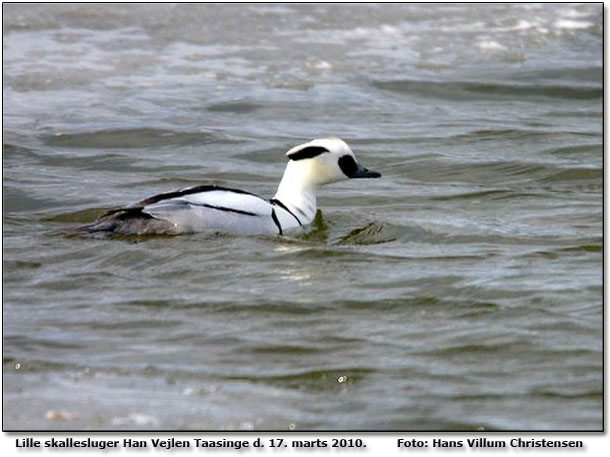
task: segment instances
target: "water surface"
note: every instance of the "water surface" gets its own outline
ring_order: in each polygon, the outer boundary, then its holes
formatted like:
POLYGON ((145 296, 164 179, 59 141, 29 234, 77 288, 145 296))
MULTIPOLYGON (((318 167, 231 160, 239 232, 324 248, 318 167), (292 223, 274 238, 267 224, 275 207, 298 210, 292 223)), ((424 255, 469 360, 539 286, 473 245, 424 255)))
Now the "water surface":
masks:
POLYGON ((602 5, 542 4, 484 5, 152 5, 4 4, 3 9, 3 287, 4 429, 409 430, 600 430, 602 426, 602 185, 602 5), (56 230, 92 220, 104 211, 157 193, 210 182, 272 197, 285 165, 284 151, 304 141, 323 136, 342 136, 365 165, 383 172, 381 180, 347 182, 327 187, 318 201, 322 212, 308 234, 286 237, 238 237, 210 235, 103 240, 62 237, 56 230))

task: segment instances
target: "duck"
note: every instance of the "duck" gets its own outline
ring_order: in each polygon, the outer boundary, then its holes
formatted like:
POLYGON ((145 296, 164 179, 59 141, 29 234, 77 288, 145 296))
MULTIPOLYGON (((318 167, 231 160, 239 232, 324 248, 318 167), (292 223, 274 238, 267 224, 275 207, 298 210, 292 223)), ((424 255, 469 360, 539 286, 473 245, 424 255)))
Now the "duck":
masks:
POLYGON ((107 212, 92 223, 66 230, 71 234, 108 235, 176 235, 202 232, 221 233, 236 235, 282 235, 294 230, 304 230, 314 219, 317 209, 317 193, 322 186, 350 179, 371 178, 381 178, 381 173, 366 168, 357 161, 353 152, 345 141, 335 137, 317 139, 295 146, 286 152, 288 162, 274 197, 267 199, 243 190, 215 185, 200 185, 154 195, 130 205, 107 212))

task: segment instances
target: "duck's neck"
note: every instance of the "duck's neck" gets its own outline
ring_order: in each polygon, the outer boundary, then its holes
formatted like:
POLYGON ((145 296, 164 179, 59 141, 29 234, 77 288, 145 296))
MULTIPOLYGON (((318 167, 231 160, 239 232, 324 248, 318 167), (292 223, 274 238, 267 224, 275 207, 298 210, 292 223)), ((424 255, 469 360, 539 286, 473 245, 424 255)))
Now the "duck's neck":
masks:
POLYGON ((285 171, 274 198, 280 201, 290 209, 298 218, 303 225, 311 223, 314 219, 317 207, 316 202, 316 195, 318 186, 306 178, 308 174, 302 170, 302 164, 290 160, 286 167, 285 171))

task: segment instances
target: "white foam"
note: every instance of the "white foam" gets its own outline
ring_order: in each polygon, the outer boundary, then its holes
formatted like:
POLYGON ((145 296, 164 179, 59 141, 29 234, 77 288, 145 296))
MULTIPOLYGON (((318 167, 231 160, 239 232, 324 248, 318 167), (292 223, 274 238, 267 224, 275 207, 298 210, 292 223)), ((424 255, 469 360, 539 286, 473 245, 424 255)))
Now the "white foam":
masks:
POLYGON ((594 24, 586 21, 578 21, 567 19, 562 19, 555 22, 555 26, 558 28, 567 29, 585 29, 590 27, 594 24))
POLYGON ((142 426, 155 426, 159 424, 159 421, 154 417, 144 414, 134 413, 127 416, 119 417, 114 417, 112 420, 112 425, 119 426, 129 425, 142 426))
POLYGON ((506 49, 506 47, 495 41, 487 40, 489 41, 482 41, 478 43, 478 47, 482 49, 489 50, 502 50, 506 49))
POLYGON ((569 9, 560 12, 560 15, 567 18, 572 18, 572 19, 576 18, 580 18, 589 16, 591 14, 588 12, 584 12, 578 11, 574 9, 569 9))
POLYGON ((307 64, 308 67, 313 68, 318 70, 322 70, 326 71, 332 69, 332 64, 324 60, 316 60, 316 61, 308 63, 307 64))
POLYGON ((511 29, 514 30, 526 30, 535 27, 535 23, 524 20, 519 20, 516 25, 511 29))

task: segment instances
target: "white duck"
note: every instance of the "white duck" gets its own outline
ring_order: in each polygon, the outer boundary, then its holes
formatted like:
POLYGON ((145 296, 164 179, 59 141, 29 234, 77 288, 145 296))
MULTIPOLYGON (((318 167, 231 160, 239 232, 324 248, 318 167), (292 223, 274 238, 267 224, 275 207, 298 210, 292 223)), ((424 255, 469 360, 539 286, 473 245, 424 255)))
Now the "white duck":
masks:
POLYGON ((242 235, 267 234, 282 234, 291 229, 302 228, 313 221, 317 209, 316 200, 317 191, 323 185, 351 178, 378 178, 382 174, 367 169, 358 164, 350 147, 339 138, 317 139, 290 149, 286 154, 289 160, 275 196, 269 200, 245 191, 212 185, 202 185, 156 195, 124 208, 108 212, 91 224, 68 230, 69 233, 109 234, 178 234, 200 232, 218 232, 242 235))

